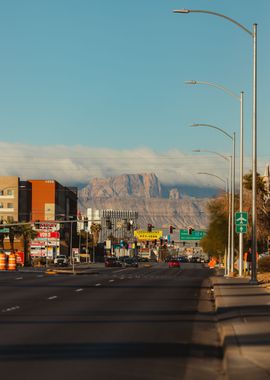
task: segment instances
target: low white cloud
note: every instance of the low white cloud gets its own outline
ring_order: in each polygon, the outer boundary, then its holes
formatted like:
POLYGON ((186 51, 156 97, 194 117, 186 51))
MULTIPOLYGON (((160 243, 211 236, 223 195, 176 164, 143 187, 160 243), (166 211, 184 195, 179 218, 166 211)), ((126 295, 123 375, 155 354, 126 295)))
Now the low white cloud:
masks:
MULTIPOLYGON (((95 177, 102 177, 115 176, 123 174, 155 173, 163 183, 202 186, 210 186, 223 187, 223 182, 214 176, 217 176, 224 180, 229 176, 228 165, 225 160, 213 155, 187 154, 175 149, 161 153, 156 152, 148 148, 138 148, 123 150, 100 148, 95 148, 84 146, 66 146, 62 145, 48 146, 35 146, 31 145, 6 143, 0 143, 1 161, 0 175, 14 175, 19 177, 23 180, 30 179, 54 179, 65 185, 73 185, 79 183, 86 183, 95 177), (200 176, 198 172, 209 173, 200 176)), ((264 171, 264 163, 260 162, 259 173, 264 171)), ((247 165, 246 171, 250 170, 247 165)))

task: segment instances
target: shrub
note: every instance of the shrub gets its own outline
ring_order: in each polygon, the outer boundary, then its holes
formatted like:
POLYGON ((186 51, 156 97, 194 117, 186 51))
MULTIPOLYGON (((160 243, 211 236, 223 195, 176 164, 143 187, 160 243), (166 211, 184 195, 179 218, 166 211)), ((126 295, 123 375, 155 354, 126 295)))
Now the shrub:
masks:
POLYGON ((261 258, 260 258, 258 262, 258 268, 259 272, 270 272, 270 256, 266 256, 261 258))

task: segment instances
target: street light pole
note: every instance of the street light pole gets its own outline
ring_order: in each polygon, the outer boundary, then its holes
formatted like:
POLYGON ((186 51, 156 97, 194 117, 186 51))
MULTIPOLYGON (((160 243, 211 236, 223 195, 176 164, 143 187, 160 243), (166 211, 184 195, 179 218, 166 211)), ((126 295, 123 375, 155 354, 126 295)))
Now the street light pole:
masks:
POLYGON ((224 180, 220 177, 214 174, 205 172, 197 172, 197 174, 209 175, 210 176, 215 177, 221 180, 226 186, 226 191, 229 208, 228 206, 228 241, 227 254, 225 258, 225 275, 229 275, 230 269, 230 229, 231 231, 230 220, 230 198, 228 190, 228 180, 226 177, 226 181, 224 180))
MULTIPOLYGON (((232 188, 232 156, 227 157, 217 152, 208 150, 194 149, 193 152, 207 152, 215 154, 226 160, 230 160, 229 173, 230 183, 231 185, 229 189, 228 183, 228 179, 225 180, 227 180, 226 187, 227 198, 228 204, 228 238, 227 251, 225 267, 225 275, 229 275, 230 271, 231 253, 231 197, 230 192, 232 188)), ((224 181, 221 177, 214 175, 210 173, 203 173, 199 172, 198 174, 202 174, 211 175, 218 178, 223 181, 224 181)))
MULTIPOLYGON (((244 117, 243 113, 244 105, 244 92, 242 91, 240 92, 240 96, 223 86, 216 83, 205 81, 189 80, 184 83, 191 85, 206 85, 214 87, 221 90, 231 96, 237 99, 240 103, 240 149, 239 172, 239 211, 242 212, 243 210, 243 152, 244 148, 243 144, 244 124, 244 117)), ((238 266, 239 272, 239 276, 241 277, 243 273, 243 234, 242 231, 239 235, 239 262, 238 266)))
POLYGON ((207 127, 215 129, 219 131, 225 135, 230 139, 232 140, 233 146, 232 162, 231 179, 231 253, 230 257, 231 261, 231 272, 235 271, 234 270, 234 214, 235 192, 235 132, 233 132, 233 135, 228 134, 225 130, 216 126, 210 124, 200 123, 198 124, 193 124, 189 126, 192 127, 207 127))
POLYGON ((243 30, 251 36, 253 41, 253 95, 252 118, 252 268, 250 284, 257 284, 256 251, 257 253, 257 222, 256 205, 257 183, 257 25, 255 22, 253 25, 253 30, 251 31, 235 20, 223 14, 207 10, 198 10, 183 9, 179 10, 174 10, 174 13, 180 13, 184 14, 193 13, 203 13, 212 15, 226 19, 234 24, 243 30))

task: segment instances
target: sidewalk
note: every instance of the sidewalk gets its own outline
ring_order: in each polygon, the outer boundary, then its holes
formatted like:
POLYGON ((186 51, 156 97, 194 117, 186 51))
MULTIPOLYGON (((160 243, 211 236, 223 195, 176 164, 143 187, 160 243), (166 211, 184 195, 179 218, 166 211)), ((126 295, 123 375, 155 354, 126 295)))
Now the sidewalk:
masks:
POLYGON ((258 285, 250 285, 248 279, 244 278, 227 278, 223 276, 215 276, 211 278, 214 291, 215 305, 219 326, 220 334, 224 351, 224 367, 228 379, 263 380, 270 379, 270 284, 258 285))

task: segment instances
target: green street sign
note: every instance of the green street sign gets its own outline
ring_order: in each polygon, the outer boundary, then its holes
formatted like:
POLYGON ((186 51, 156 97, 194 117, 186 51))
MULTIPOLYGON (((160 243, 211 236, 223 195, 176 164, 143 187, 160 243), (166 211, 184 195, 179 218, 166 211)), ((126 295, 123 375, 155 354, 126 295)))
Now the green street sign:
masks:
POLYGON ((188 230, 180 230, 180 240, 184 241, 197 240, 201 240, 205 235, 206 237, 206 232, 201 230, 193 230, 191 234, 188 233, 188 230))
POLYGON ((0 233, 9 233, 9 228, 5 227, 7 228, 0 228, 0 233))
POLYGON ((246 233, 247 231, 247 225, 236 225, 236 230, 235 228, 236 233, 246 233))
POLYGON ((235 215, 235 224, 238 225, 247 225, 248 223, 248 213, 246 212, 236 212, 235 215))

